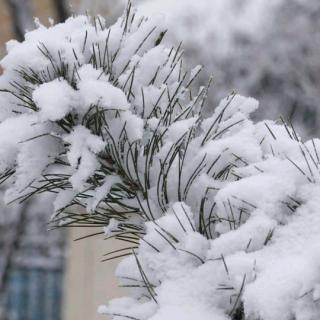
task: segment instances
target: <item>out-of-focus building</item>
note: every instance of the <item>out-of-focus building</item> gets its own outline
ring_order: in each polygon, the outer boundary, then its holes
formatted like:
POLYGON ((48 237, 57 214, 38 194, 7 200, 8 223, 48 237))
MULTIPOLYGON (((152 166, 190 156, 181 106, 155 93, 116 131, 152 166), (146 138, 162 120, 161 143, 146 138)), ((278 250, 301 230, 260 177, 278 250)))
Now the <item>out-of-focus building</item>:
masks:
POLYGON ((123 296, 126 290, 119 288, 115 275, 115 270, 120 259, 103 262, 101 261, 105 253, 115 250, 121 247, 121 243, 115 240, 104 240, 103 236, 92 237, 77 241, 73 240, 89 234, 101 231, 101 229, 91 228, 72 228, 68 234, 67 256, 64 286, 64 296, 62 308, 63 312, 63 320, 107 320, 106 315, 98 315, 97 308, 101 305, 106 304, 110 299, 123 296))
POLYGON ((3 195, 1 192, 0 211, 0 295, 2 307, 0 320, 18 320, 22 319, 29 320, 55 320, 60 319, 63 289, 65 238, 64 233, 58 230, 49 232, 47 224, 52 211, 52 196, 42 196, 31 201, 27 201, 22 204, 5 205, 2 200, 3 195))

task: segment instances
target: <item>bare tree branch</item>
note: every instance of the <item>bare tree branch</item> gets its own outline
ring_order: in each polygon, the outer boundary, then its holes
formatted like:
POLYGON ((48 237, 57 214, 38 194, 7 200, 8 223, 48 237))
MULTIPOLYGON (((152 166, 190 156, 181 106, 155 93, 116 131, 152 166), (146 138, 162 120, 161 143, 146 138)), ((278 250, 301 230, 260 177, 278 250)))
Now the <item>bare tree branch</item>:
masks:
POLYGON ((32 5, 30 0, 6 0, 6 1, 11 13, 14 32, 16 36, 17 40, 22 41, 24 38, 24 34, 26 30, 28 30, 32 29, 33 25, 32 12, 32 5))
POLYGON ((69 9, 65 0, 53 0, 54 5, 56 10, 59 22, 64 22, 70 15, 69 9))

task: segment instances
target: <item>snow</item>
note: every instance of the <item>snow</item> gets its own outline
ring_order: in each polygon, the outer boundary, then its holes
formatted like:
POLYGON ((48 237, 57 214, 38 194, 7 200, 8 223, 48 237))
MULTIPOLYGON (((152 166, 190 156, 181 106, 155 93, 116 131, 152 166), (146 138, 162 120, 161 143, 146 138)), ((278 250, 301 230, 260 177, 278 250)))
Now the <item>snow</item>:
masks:
MULTIPOLYGON (((96 188, 95 192, 94 192, 93 196, 88 202, 87 210, 90 212, 94 212, 97 207, 102 200, 104 199, 105 195, 109 193, 113 185, 121 182, 120 178, 117 176, 107 176, 104 182, 100 187, 96 188)), ((111 229, 114 227, 111 222, 110 220, 108 227, 105 227, 111 229)))
POLYGON ((21 142, 34 136, 38 134, 42 134, 44 130, 42 126, 31 126, 35 120, 34 116, 26 115, 22 115, 15 118, 9 118, 5 120, 1 123, 0 135, 1 143, 1 162, 0 160, 1 167, 1 171, 5 170, 14 162, 18 152, 21 142), (18 127, 21 130, 17 130, 18 127), (7 138, 10 137, 10 139, 7 138))
MULTIPOLYGON (((304 316, 299 315, 306 304, 311 303, 308 300, 314 301, 310 293, 314 291, 314 287, 319 281, 319 236, 315 226, 319 223, 318 210, 318 206, 314 197, 318 197, 319 193, 319 187, 308 187, 309 194, 307 203, 297 210, 297 215, 288 225, 281 227, 275 232, 272 244, 256 254, 257 266, 260 270, 260 275, 255 282, 249 285, 244 294, 245 306, 247 303, 248 314, 258 314, 265 319, 274 319, 281 317, 284 319, 289 319, 297 312, 299 316, 297 318, 304 316), (300 298, 299 307, 295 305, 300 298), (292 311, 293 307, 297 308, 295 312, 292 311), (270 304, 275 307, 270 309, 270 304)), ((319 310, 315 301, 316 305, 310 320, 319 316, 319 310)))
POLYGON ((130 243, 130 254, 120 262, 116 274, 121 284, 129 288, 128 296, 113 300, 98 309, 102 313, 112 315, 115 320, 133 319, 156 320, 201 318, 205 319, 232 320, 242 312, 247 319, 276 320, 314 320, 320 318, 319 300, 319 206, 320 182, 319 139, 303 141, 291 127, 271 121, 253 122, 251 116, 258 108, 258 100, 233 93, 223 100, 204 118, 203 109, 206 88, 193 86, 189 83, 201 68, 184 71, 180 51, 157 44, 165 29, 161 16, 143 18, 133 10, 125 15, 109 28, 84 16, 70 18, 65 23, 47 28, 42 26, 26 35, 26 41, 12 46, 2 62, 5 69, 0 81, 8 91, 0 93, 0 102, 7 106, 1 113, 0 134, 0 169, 7 181, 7 199, 27 195, 37 189, 39 193, 50 190, 57 195, 53 201, 56 212, 52 219, 57 225, 74 220, 66 208, 76 203, 87 210, 86 223, 103 221, 105 236, 116 237, 130 243), (47 48, 50 55, 41 52, 47 48), (39 51, 39 43, 45 43, 39 51))
MULTIPOLYGON (((209 241, 190 230, 186 233, 182 232, 173 214, 169 214, 158 220, 156 225, 177 237, 180 233, 178 248, 190 251, 205 261, 201 264, 195 257, 175 251, 153 228, 147 227, 148 232, 145 239, 157 246, 160 252, 156 252, 143 242, 140 245, 138 257, 143 265, 148 278, 153 283, 158 283, 156 291, 157 310, 150 319, 172 319, 176 316, 184 318, 197 314, 208 319, 214 315, 223 319, 230 319, 220 309, 229 304, 227 290, 220 289, 221 294, 217 295, 217 289, 221 285, 232 288, 232 292, 236 295, 245 276, 246 284, 243 293, 244 308, 247 316, 256 317, 267 320, 290 319, 295 316, 299 319, 317 319, 319 315, 319 309, 312 295, 319 281, 319 236, 318 232, 319 218, 316 210, 319 206, 313 201, 313 196, 319 196, 319 187, 309 186, 312 197, 308 196, 308 209, 304 206, 297 210, 296 214, 286 226, 280 226, 276 221, 269 218, 261 211, 257 212, 245 223, 236 230, 232 230, 215 239, 209 241), (263 245, 270 230, 275 231, 269 246, 263 245)), ((134 261, 129 258, 119 264, 118 273, 120 279, 124 273, 136 277, 136 272, 132 271, 128 272, 129 266, 134 266, 134 261)), ((136 300, 137 304, 147 306, 147 302, 143 303, 136 300)), ((111 308, 116 307, 111 304, 111 308)))
POLYGON ((69 205, 76 196, 77 194, 77 192, 73 190, 63 190, 59 192, 54 200, 54 212, 57 212, 62 209, 69 205))
POLYGON ((269 232, 275 229, 277 224, 275 220, 267 216, 262 212, 254 212, 249 220, 246 223, 242 225, 237 229, 232 232, 227 232, 223 234, 213 242, 207 255, 213 259, 220 258, 222 253, 228 255, 233 254, 239 251, 244 251, 251 252, 257 250, 262 247, 269 232))
POLYGON ((81 103, 81 107, 86 111, 93 105, 98 105, 104 107, 102 108, 110 109, 127 110, 129 107, 126 97, 120 89, 115 87, 106 81, 103 81, 103 79, 98 79, 101 74, 102 70, 96 70, 95 78, 91 76, 90 71, 87 66, 85 66, 79 70, 80 80, 77 86, 79 90, 80 99, 81 103))
POLYGON ((116 219, 112 218, 113 219, 110 219, 108 226, 107 226, 103 228, 105 236, 108 237, 110 237, 111 236, 113 231, 118 227, 119 223, 116 219))
POLYGON ((67 157, 70 164, 76 171, 70 179, 70 181, 75 190, 81 191, 84 189, 86 180, 99 168, 99 163, 95 155, 96 154, 102 151, 105 145, 101 138, 90 133, 88 129, 82 126, 78 126, 74 128, 73 132, 65 136, 63 139, 66 142, 71 145, 67 153, 67 157))
POLYGON ((44 121, 49 120, 53 121, 61 119, 64 117, 70 112, 74 105, 75 95, 75 91, 71 87, 65 80, 61 79, 56 79, 51 82, 42 84, 38 88, 34 90, 33 95, 33 100, 39 109, 39 114, 40 118, 44 121))

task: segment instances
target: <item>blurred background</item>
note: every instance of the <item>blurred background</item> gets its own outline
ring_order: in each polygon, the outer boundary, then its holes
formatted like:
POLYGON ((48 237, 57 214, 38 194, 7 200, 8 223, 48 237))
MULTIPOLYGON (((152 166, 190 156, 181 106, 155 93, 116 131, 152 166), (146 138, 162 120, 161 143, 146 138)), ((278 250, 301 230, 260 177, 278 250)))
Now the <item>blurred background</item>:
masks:
MULTIPOLYGON (((253 96, 259 100, 261 106, 254 116, 256 120, 268 118, 277 120, 281 117, 292 124, 303 137, 319 135, 320 110, 318 104, 320 100, 320 0, 135 0, 136 5, 144 15, 164 14, 169 31, 165 40, 168 46, 178 46, 182 40, 186 64, 190 66, 202 64, 204 69, 198 83, 204 86, 209 77, 213 75, 213 88, 209 96, 206 112, 210 113, 221 98, 235 90, 241 94, 253 96)), ((101 257, 108 249, 116 247, 117 243, 105 243, 103 239, 91 238, 80 241, 73 240, 94 232, 92 229, 47 231, 51 212, 52 200, 49 196, 23 203, 7 206, 2 203, 0 194, 0 320, 83 320, 106 319, 96 314, 98 305, 106 302, 109 298, 121 295, 122 291, 118 289, 113 275, 116 262, 101 263, 101 257)), ((76 13, 102 14, 110 24, 118 17, 127 1, 122 0, 0 0, 0 58, 5 55, 5 43, 12 38, 22 42, 24 31, 35 28, 34 17, 38 17, 42 24, 49 25, 52 21, 61 22, 76 13)))

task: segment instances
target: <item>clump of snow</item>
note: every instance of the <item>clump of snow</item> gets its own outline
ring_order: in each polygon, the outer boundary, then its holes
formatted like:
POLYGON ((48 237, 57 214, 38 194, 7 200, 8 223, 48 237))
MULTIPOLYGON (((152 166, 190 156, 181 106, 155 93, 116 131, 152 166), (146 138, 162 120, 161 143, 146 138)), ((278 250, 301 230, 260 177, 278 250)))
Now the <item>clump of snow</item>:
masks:
POLYGON ((101 70, 95 70, 91 65, 86 65, 79 69, 79 75, 80 79, 77 85, 79 92, 81 103, 81 107, 86 111, 93 105, 97 104, 107 109, 112 109, 127 110, 129 106, 127 99, 123 91, 109 83, 106 77, 101 74, 101 70))
POLYGON ((96 158, 96 154, 100 152, 104 149, 105 144, 100 137, 94 135, 90 133, 88 129, 82 126, 77 126, 69 135, 64 136, 63 140, 70 145, 69 149, 67 153, 67 158, 70 164, 77 171, 71 176, 70 181, 74 189, 80 191, 84 188, 84 184, 89 177, 99 168, 99 163, 96 158))
POLYGON ((105 236, 107 237, 111 236, 113 231, 118 227, 119 223, 116 219, 112 218, 113 219, 110 219, 108 226, 107 226, 103 228, 105 236))
POLYGON ((74 104, 75 92, 69 85, 66 80, 60 79, 56 79, 51 82, 45 83, 41 85, 33 91, 33 100, 39 109, 39 115, 43 121, 49 120, 54 121, 64 118, 71 110, 74 104))
MULTIPOLYGON (((87 210, 90 212, 94 212, 97 207, 99 204, 105 197, 110 191, 113 185, 121 182, 120 178, 117 176, 106 176, 104 183, 99 187, 95 190, 93 197, 88 201, 87 210)), ((109 227, 111 223, 111 220, 108 226, 109 227)))
POLYGON ((54 208, 55 212, 57 212, 62 209, 66 207, 71 203, 72 203, 73 199, 76 197, 77 193, 75 190, 63 190, 59 192, 54 200, 54 208))

